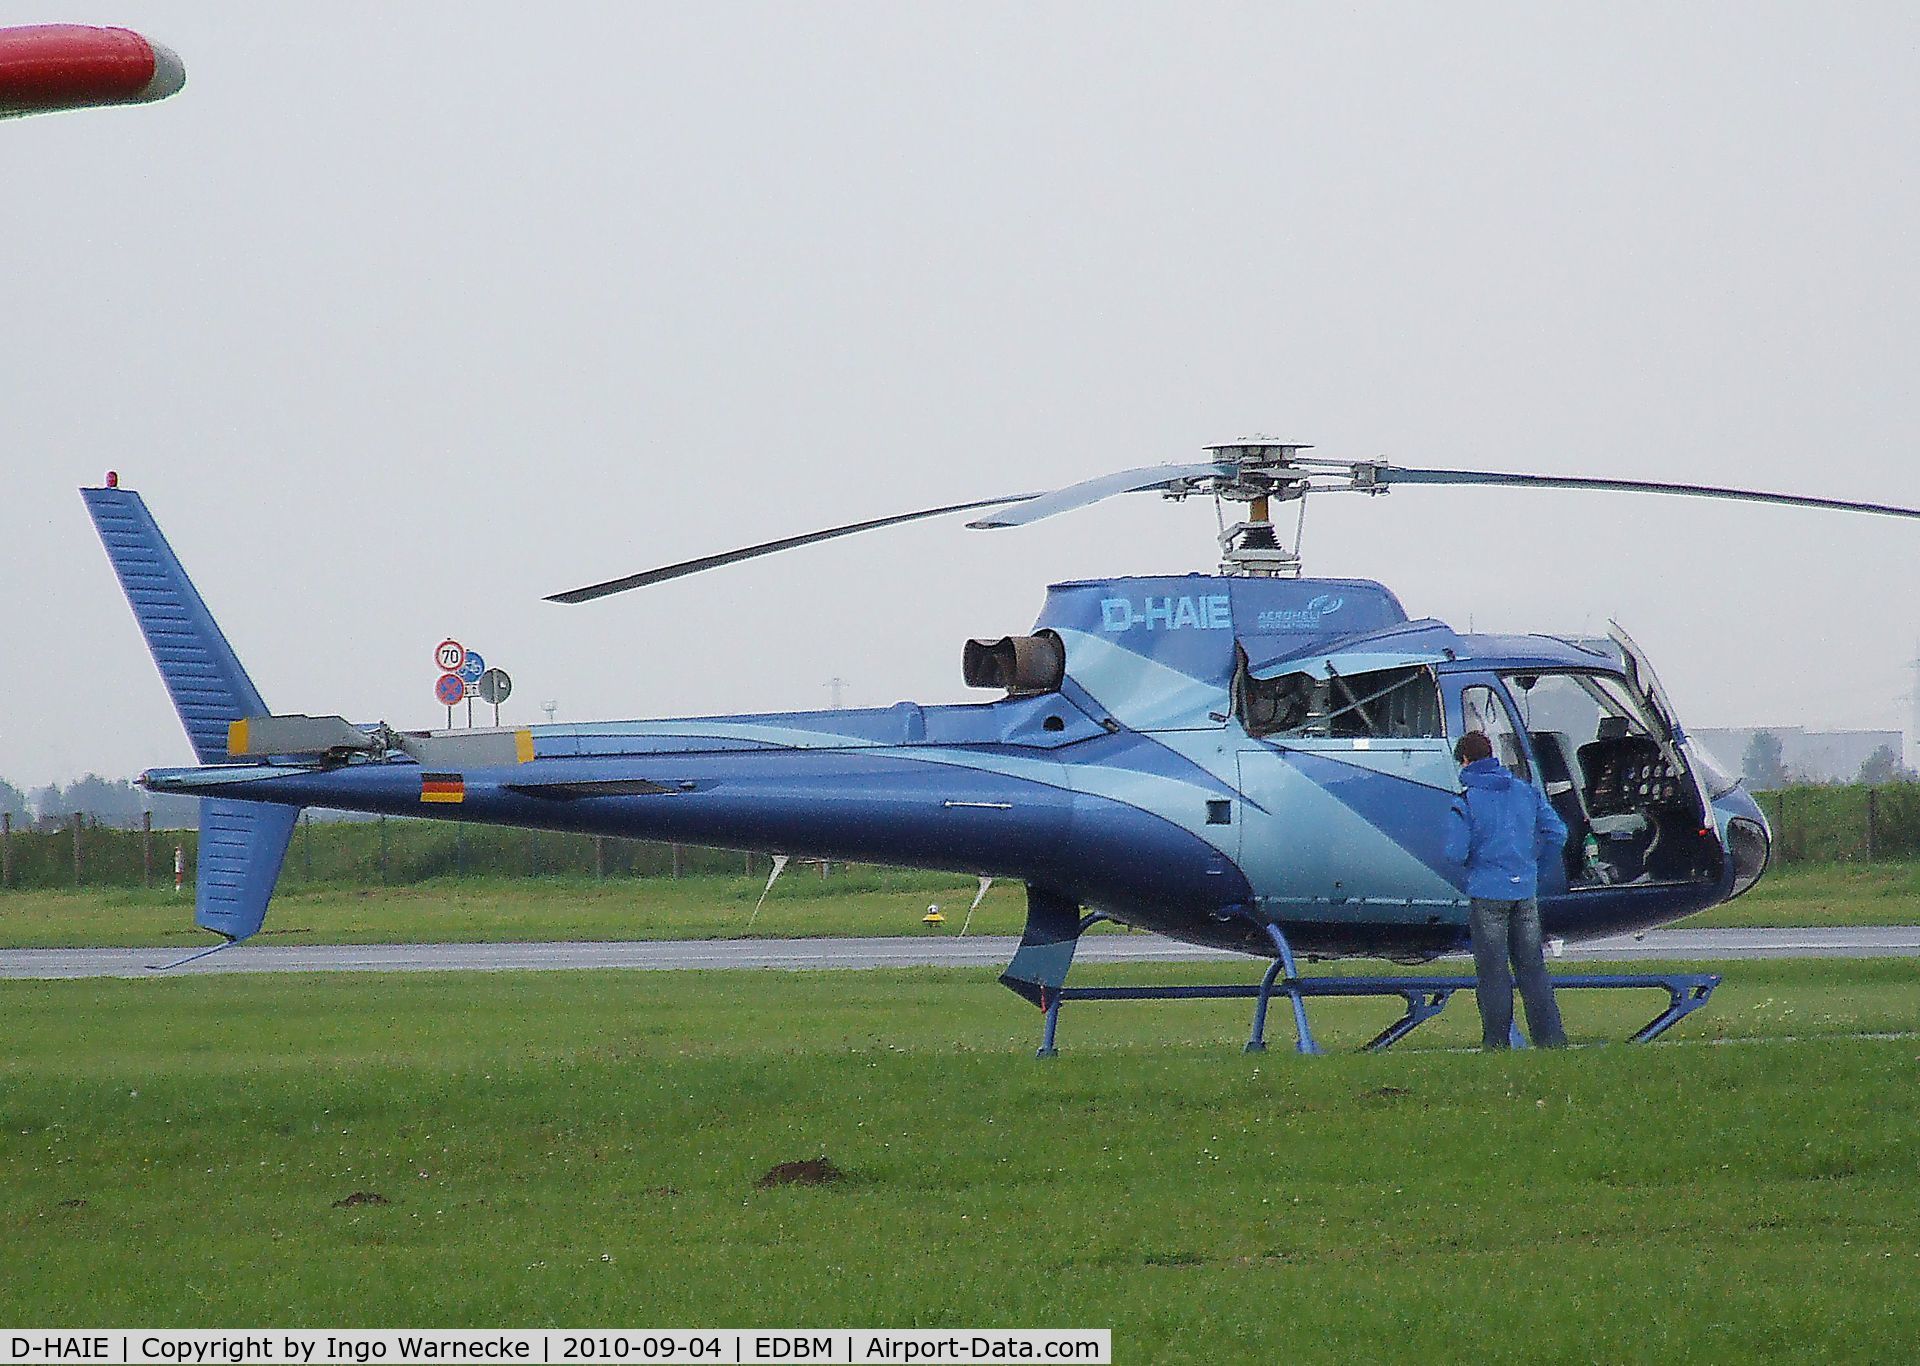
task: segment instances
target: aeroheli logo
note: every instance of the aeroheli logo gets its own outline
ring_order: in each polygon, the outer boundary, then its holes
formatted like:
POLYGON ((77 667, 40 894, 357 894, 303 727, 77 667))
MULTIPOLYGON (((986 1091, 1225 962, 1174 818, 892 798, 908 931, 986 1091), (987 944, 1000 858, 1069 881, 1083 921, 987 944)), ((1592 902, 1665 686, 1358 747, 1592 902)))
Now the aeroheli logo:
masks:
POLYGON ((1200 597, 1182 596, 1146 597, 1137 601, 1126 598, 1110 598, 1101 601, 1103 629, 1108 632, 1122 632, 1137 628, 1148 630, 1198 629, 1205 630, 1232 629, 1231 609, 1229 595, 1217 594, 1200 597))
POLYGON ((1301 632, 1322 630, 1324 618, 1340 610, 1344 600, 1336 595, 1322 594, 1316 596, 1298 609, 1271 609, 1261 611, 1258 615, 1256 626, 1260 631, 1301 632))

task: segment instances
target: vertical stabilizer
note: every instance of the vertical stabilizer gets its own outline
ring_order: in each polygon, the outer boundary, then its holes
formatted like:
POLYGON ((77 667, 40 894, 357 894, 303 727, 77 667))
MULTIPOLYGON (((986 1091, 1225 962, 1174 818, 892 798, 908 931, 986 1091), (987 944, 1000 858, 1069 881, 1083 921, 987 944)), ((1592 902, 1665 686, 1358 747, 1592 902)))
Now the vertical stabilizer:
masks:
POLYGON ((301 809, 204 797, 201 810, 196 897, 196 924, 235 940, 246 938, 259 931, 301 809))
POLYGON ((228 762, 228 729, 230 722, 267 713, 265 704, 139 495, 130 490, 107 486, 80 491, 200 763, 228 762))

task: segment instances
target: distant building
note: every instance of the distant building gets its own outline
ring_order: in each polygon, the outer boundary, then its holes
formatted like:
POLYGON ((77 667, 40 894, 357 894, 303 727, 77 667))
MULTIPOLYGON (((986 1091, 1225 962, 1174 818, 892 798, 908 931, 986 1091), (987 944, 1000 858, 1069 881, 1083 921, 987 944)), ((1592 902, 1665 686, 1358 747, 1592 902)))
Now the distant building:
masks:
POLYGON ((1766 726, 1760 727, 1688 730, 1689 735, 1703 745, 1719 763, 1745 778, 1744 762, 1754 736, 1765 730, 1781 742, 1783 764, 1795 782, 1842 783, 1855 781, 1864 762, 1882 746, 1890 747, 1895 756, 1905 755, 1905 734, 1896 730, 1811 731, 1799 726, 1766 726))

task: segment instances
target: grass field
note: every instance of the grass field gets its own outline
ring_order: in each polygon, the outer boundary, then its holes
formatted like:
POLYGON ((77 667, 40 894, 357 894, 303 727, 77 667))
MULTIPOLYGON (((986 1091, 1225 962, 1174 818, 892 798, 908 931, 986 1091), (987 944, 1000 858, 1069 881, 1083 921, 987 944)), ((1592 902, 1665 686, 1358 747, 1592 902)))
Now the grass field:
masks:
MULTIPOLYGON (((1038 1014, 978 973, 370 975, 0 983, 0 1323, 63 1325, 1112 1326, 1117 1361, 1365 1360, 1908 1361, 1920 1336, 1919 1040, 1849 1036, 1920 1024, 1920 964, 1887 962, 1738 963, 1714 1003, 1659 1044, 1487 1057, 1447 1049, 1474 1036, 1472 1004, 1460 999, 1415 1052, 1318 1058, 1240 1054, 1244 1008, 1070 1006, 1058 1060, 1033 1061, 1038 1014), (754 1180, 774 1163, 824 1154, 849 1174, 839 1185, 761 1191, 754 1180), (359 1191, 391 1203, 337 1208, 359 1191)), ((1575 1040, 1622 1036, 1653 1008, 1646 995, 1566 1002, 1575 1040)), ((1352 1046, 1385 1020, 1382 1004, 1315 1003, 1322 1034, 1352 1046)), ((1128 971, 1126 980, 1187 980, 1185 968, 1128 971)))
MULTIPOLYGON (((864 866, 823 879, 812 869, 794 869, 781 878, 755 917, 765 878, 713 875, 676 879, 452 878, 396 887, 326 886, 290 889, 274 897, 261 943, 480 942, 740 937, 771 937, 934 933, 921 924, 929 905, 940 904, 949 918, 942 933, 958 933, 978 887, 974 879, 864 866)), ((192 924, 191 891, 177 898, 169 891, 96 889, 77 891, 22 891, 0 894, 0 948, 114 945, 174 945, 211 938, 192 924)), ((1024 923, 1025 892, 1019 883, 995 883, 975 916, 970 933, 1018 934, 1024 923)))
POLYGON ((1737 900, 1683 922, 1689 926, 1754 927, 1828 925, 1920 925, 1920 861, 1849 864, 1811 864, 1772 869, 1754 890, 1737 900))
MULTIPOLYGON (((452 878, 396 887, 307 886, 288 889, 275 898, 262 943, 334 943, 585 940, 736 937, 759 936, 957 934, 977 887, 969 878, 865 867, 822 879, 815 869, 797 868, 781 879, 753 918, 765 878, 709 875, 679 879, 452 878), (930 931, 920 923, 928 905, 937 903, 950 916, 944 930, 930 931)), ((1920 924, 1920 863, 1813 866, 1776 870, 1748 897, 1685 922, 1689 927, 1920 924)), ((99 889, 80 891, 16 891, 0 894, 0 948, 120 945, 178 945, 210 938, 193 927, 190 899, 164 891, 99 889)), ((1017 884, 1001 882, 992 887, 974 919, 971 933, 1017 934, 1024 923, 1024 894, 1017 884)))

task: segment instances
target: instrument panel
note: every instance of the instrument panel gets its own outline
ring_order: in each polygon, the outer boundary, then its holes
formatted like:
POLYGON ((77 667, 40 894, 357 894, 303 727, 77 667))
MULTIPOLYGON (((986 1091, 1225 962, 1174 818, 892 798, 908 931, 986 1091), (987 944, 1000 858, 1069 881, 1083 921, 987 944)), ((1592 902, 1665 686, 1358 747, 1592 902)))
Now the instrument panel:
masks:
POLYGON ((1689 803, 1691 788, 1652 741, 1643 737, 1626 737, 1616 740, 1596 741, 1580 748, 1580 761, 1588 779, 1587 806, 1592 815, 1610 815, 1689 803))

